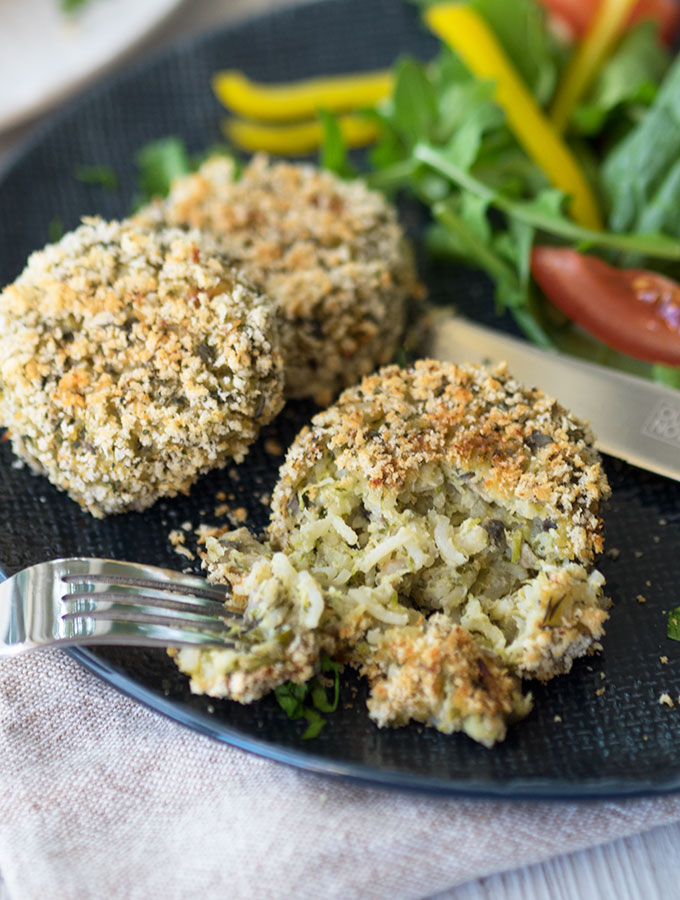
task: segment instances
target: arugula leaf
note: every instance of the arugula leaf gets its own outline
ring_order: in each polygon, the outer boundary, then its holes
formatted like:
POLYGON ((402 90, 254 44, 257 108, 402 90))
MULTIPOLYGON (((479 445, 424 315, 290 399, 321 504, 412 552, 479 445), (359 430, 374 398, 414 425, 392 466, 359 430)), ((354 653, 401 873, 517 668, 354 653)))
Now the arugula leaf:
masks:
POLYGON ((147 202, 153 198, 166 196, 174 178, 189 173, 192 168, 186 148, 182 140, 176 137, 167 137, 152 142, 146 145, 139 150, 136 157, 140 175, 140 202, 147 202))
POLYGON ((77 166, 74 171, 74 177, 79 181, 85 184, 100 186, 109 191, 115 191, 118 186, 118 181, 116 173, 112 167, 107 165, 86 165, 82 164, 77 166))
POLYGON ((680 390, 680 368, 667 366, 659 364, 655 364, 652 368, 652 376, 655 381, 680 390))
POLYGON ((493 84, 484 82, 474 82, 467 84, 453 85, 440 96, 440 121, 439 130, 442 134, 442 143, 446 142, 444 151, 446 155, 463 168, 468 169, 477 161, 485 136, 504 127, 505 117, 502 110, 493 101, 493 84))
POLYGON ((680 642, 680 606, 674 610, 670 611, 668 615, 667 626, 667 637, 680 642))
POLYGON ((577 133, 591 136, 599 134, 605 126, 610 127, 611 113, 618 109, 630 119, 640 112, 640 107, 649 106, 655 98, 658 88, 670 63, 670 55, 665 47, 659 44, 656 24, 646 20, 626 33, 613 54, 601 69, 587 97, 573 112, 571 126, 577 133))
POLYGON ((602 172, 604 185, 610 204, 609 225, 616 232, 645 231, 652 228, 669 234, 678 234, 680 198, 678 191, 680 181, 680 55, 668 71, 653 105, 638 125, 618 144, 605 161, 602 172))
MULTIPOLYGON (((475 9, 491 27, 514 65, 540 103, 544 105, 550 100, 555 89, 558 74, 565 61, 565 50, 546 26, 545 9, 535 0, 513 0, 511 5, 505 0, 468 0, 468 5, 475 9)), ((442 1, 440 0, 411 0, 423 9, 442 1)))
POLYGON ((466 218, 456 212, 452 201, 433 206, 433 214, 437 220, 457 242, 460 257, 479 266, 487 272, 494 281, 497 307, 499 311, 509 310, 526 336, 541 347, 550 348, 555 346, 541 324, 541 318, 530 290, 528 279, 525 274, 528 263, 520 254, 517 258, 516 267, 509 263, 496 249, 493 242, 486 238, 488 222, 484 225, 480 218, 484 206, 479 204, 471 218, 469 205, 466 218))
POLYGON ((584 246, 608 248, 623 253, 636 253, 665 260, 680 261, 680 240, 661 234, 619 234, 589 230, 575 223, 560 210, 566 198, 562 192, 552 188, 541 192, 535 199, 527 201, 514 200, 494 190, 469 173, 457 166, 438 150, 425 144, 418 144, 414 150, 413 156, 452 180, 459 187, 488 200, 490 204, 510 217, 561 239, 584 246))
POLYGON ((323 138, 320 150, 320 163, 322 167, 337 174, 342 177, 352 177, 357 174, 357 170, 350 162, 346 145, 336 115, 321 108, 318 113, 323 129, 323 138))
POLYGON ((437 114, 437 102, 435 89, 427 75, 422 64, 406 56, 398 61, 395 68, 395 80, 392 101, 392 120, 406 145, 410 147, 421 135, 428 135, 436 120, 437 114))
POLYGON ((513 64, 541 105, 547 104, 554 92, 559 71, 564 61, 564 54, 550 31, 545 27, 545 10, 534 0, 513 0, 511 11, 507 0, 471 0, 470 4, 481 14, 493 30, 513 64))

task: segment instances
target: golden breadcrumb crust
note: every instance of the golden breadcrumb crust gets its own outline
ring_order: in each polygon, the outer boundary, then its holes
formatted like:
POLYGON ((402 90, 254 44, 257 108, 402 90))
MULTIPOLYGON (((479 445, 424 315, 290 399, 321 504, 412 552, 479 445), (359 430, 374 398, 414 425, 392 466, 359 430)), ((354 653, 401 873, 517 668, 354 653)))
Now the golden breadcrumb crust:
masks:
POLYGON ((603 545, 598 507, 609 488, 588 427, 540 391, 523 389, 502 366, 494 370, 424 360, 405 370, 391 365, 344 392, 334 406, 317 415, 291 445, 274 491, 268 542, 257 541, 243 529, 207 539, 203 559, 211 578, 232 584, 232 602, 261 630, 263 643, 209 657, 204 651, 177 654, 178 666, 191 677, 192 688, 238 699, 276 687, 282 677, 309 671, 315 647, 320 646, 369 677, 368 714, 379 725, 401 725, 413 719, 448 733, 460 730, 489 747, 505 736, 507 724, 529 713, 532 701, 519 690, 522 676, 548 680, 569 670, 575 658, 598 648, 608 614, 602 575, 591 564, 603 545), (286 659, 286 642, 294 636, 297 660, 286 659), (304 654, 295 642, 304 637, 304 654))
POLYGON ((264 156, 256 156, 236 181, 233 161, 223 157, 211 158, 196 173, 176 180, 165 203, 140 211, 141 222, 164 221, 172 225, 187 225, 209 230, 224 250, 277 305, 282 314, 282 344, 286 373, 286 394, 290 397, 312 396, 321 404, 328 403, 339 390, 392 359, 404 330, 407 298, 422 291, 416 279, 412 254, 393 209, 378 192, 371 191, 360 181, 346 181, 313 166, 285 163, 270 164, 264 156))
POLYGON ((480 648, 469 633, 442 614, 436 614, 417 625, 389 629, 378 636, 368 661, 361 666, 360 672, 368 677, 371 693, 367 703, 371 718, 380 726, 405 724, 411 719, 432 726, 445 733, 461 730, 488 746, 505 737, 507 723, 526 715, 531 707, 531 699, 522 695, 519 678, 508 671, 494 655, 480 648))
POLYGON ((148 507, 157 497, 186 491, 199 474, 234 458, 240 461, 262 425, 270 421, 282 406, 282 366, 275 315, 270 303, 245 282, 206 236, 174 229, 148 230, 131 224, 90 219, 58 243, 32 255, 22 275, 0 295, 0 420, 10 431, 14 451, 95 516, 148 507))
POLYGON ((360 474, 371 488, 394 493, 405 491, 426 463, 446 462, 464 477, 471 490, 528 518, 539 515, 556 523, 565 522, 571 557, 588 565, 603 548, 602 525, 597 506, 610 492, 588 425, 566 411, 558 402, 538 389, 522 388, 503 364, 492 371, 478 366, 449 364, 423 359, 407 370, 391 365, 343 392, 334 405, 315 416, 310 426, 302 430, 289 450, 272 499, 271 538, 283 546, 292 524, 293 498, 315 464, 324 455, 332 456, 339 470, 360 474))

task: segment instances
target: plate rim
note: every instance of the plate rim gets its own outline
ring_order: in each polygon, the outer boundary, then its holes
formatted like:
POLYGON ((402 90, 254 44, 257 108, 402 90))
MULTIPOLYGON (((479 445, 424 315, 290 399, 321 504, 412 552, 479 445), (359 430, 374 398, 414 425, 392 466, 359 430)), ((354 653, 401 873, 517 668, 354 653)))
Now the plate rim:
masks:
POLYGON ((112 663, 85 647, 68 647, 63 650, 81 666, 122 694, 183 727, 224 744, 269 760, 317 775, 360 784, 366 787, 408 791, 424 794, 485 799, 579 802, 584 803, 596 800, 641 798, 669 794, 680 790, 680 770, 671 777, 655 781, 644 780, 635 784, 613 778, 606 780, 580 780, 577 785, 561 784, 547 777, 535 780, 511 778, 495 784, 484 781, 434 778, 415 773, 381 769, 367 764, 333 760, 304 751, 264 741, 220 721, 220 727, 212 727, 210 718, 181 702, 162 696, 120 670, 112 663))

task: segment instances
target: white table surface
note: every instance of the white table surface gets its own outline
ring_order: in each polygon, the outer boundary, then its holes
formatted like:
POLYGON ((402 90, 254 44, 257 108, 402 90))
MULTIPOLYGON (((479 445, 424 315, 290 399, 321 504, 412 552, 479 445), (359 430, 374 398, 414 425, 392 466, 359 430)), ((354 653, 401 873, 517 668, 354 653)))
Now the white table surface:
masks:
MULTIPOLYGON (((680 856, 680 822, 588 850, 553 859, 543 863, 499 874, 470 882, 428 900, 601 900, 675 900, 680 897, 680 876, 677 869, 680 856)), ((185 5, 148 40, 126 58, 138 58, 149 50, 171 43, 178 36, 200 31, 214 24, 241 18, 291 2, 291 0, 186 0, 185 5)), ((0 169, 4 160, 30 129, 30 125, 0 136, 0 169)), ((0 900, 10 900, 3 891, 0 881, 0 900)))

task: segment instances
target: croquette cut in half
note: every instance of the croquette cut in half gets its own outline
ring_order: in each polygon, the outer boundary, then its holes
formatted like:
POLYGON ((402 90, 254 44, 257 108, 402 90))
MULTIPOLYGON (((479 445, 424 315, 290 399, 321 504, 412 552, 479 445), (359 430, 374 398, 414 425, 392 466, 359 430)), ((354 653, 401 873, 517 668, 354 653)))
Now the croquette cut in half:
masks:
POLYGON ((176 229, 148 230, 132 224, 89 219, 59 242, 33 254, 21 276, 0 294, 0 422, 8 428, 15 453, 95 516, 147 508, 159 497, 185 492, 199 474, 233 459, 240 461, 262 426, 281 409, 283 374, 277 323, 270 303, 246 283, 210 240, 199 233, 176 229))
POLYGON ((457 366, 425 360, 406 370, 391 365, 350 389, 301 431, 287 454, 274 494, 267 542, 258 542, 243 529, 206 540, 204 559, 211 579, 231 584, 232 604, 246 611, 242 643, 230 650, 181 650, 175 657, 195 691, 250 702, 286 679, 302 682, 317 671, 320 653, 330 653, 355 667, 370 680, 369 714, 378 725, 400 725, 412 718, 447 732, 461 730, 487 746, 504 737, 507 723, 528 713, 532 701, 519 690, 522 676, 547 680, 570 669, 573 659, 597 648, 607 616, 602 576, 592 565, 603 544, 598 505, 610 492, 588 427, 539 390, 522 388, 502 366, 492 371, 471 365, 457 366))
POLYGON ((150 224, 158 221, 174 226, 191 226, 207 230, 261 291, 271 297, 282 315, 281 335, 288 397, 313 397, 321 405, 327 405, 339 391, 393 358, 404 333, 407 299, 420 292, 411 251, 391 205, 377 191, 371 191, 359 180, 347 181, 311 165, 271 163, 263 156, 256 156, 237 179, 233 161, 222 156, 209 159, 196 173, 176 179, 167 200, 139 211, 139 221, 150 224))

